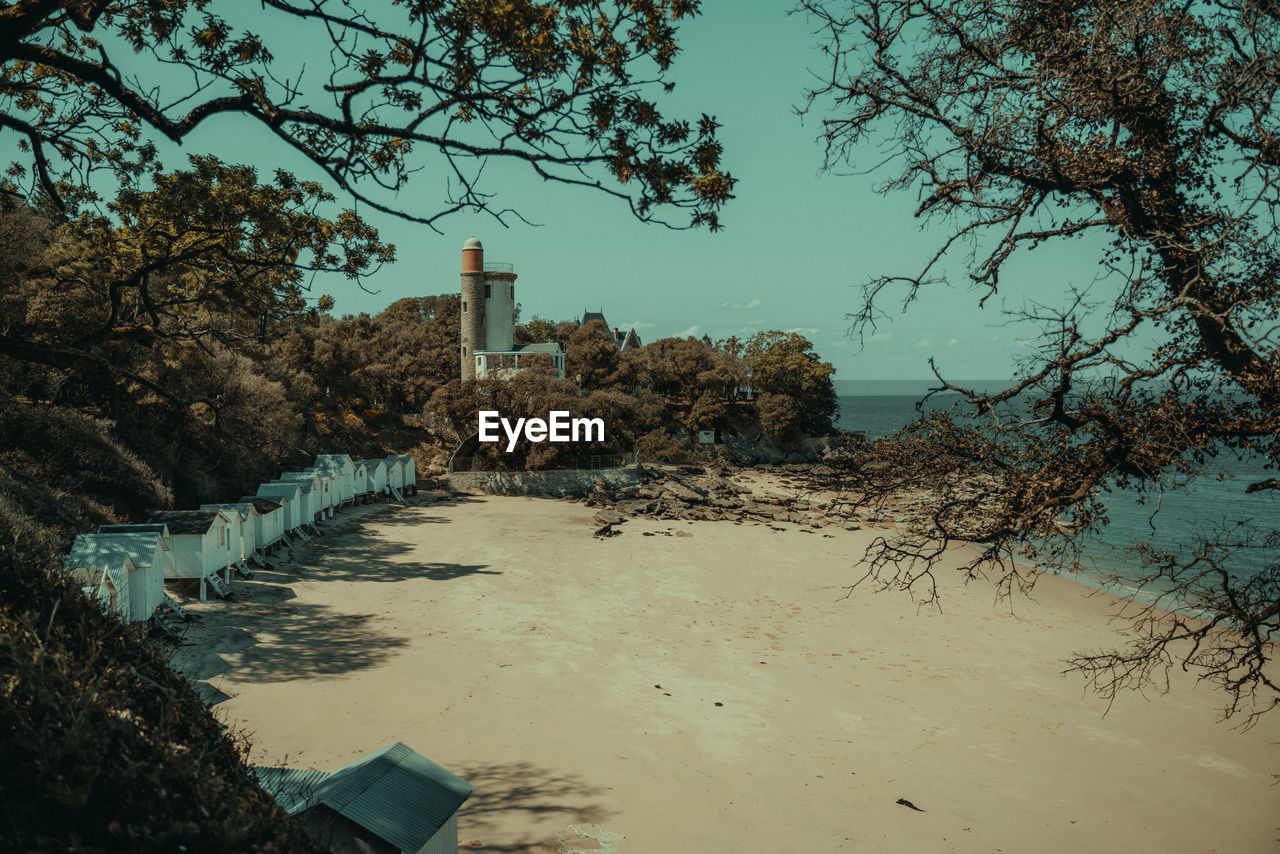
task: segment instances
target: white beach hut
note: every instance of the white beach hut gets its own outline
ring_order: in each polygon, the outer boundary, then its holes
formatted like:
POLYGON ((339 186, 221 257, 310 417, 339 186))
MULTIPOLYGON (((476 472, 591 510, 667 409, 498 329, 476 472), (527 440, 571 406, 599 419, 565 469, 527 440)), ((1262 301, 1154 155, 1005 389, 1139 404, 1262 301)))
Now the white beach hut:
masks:
POLYGON ((201 505, 202 510, 221 510, 229 519, 234 515, 238 521, 231 535, 233 546, 232 550, 233 561, 244 574, 249 575, 245 561, 261 562, 257 552, 260 547, 258 540, 259 523, 257 521, 258 511, 252 502, 242 500, 237 502, 218 503, 201 505))
POLYGON ((416 494, 416 460, 414 456, 409 454, 396 455, 403 465, 403 469, 404 487, 412 489, 416 494))
POLYGON ((301 502, 304 508, 302 516, 302 525, 307 526, 314 526, 323 512, 324 506, 324 498, 319 477, 314 473, 292 472, 284 472, 271 483, 297 483, 301 496, 301 502))
POLYGON ((353 502, 356 494, 355 483, 356 475, 354 462, 350 455, 344 454, 325 454, 316 456, 315 469, 327 469, 335 473, 339 482, 338 505, 342 506, 353 502))
POLYGON ((283 515, 282 528, 286 543, 290 543, 287 537, 299 531, 306 520, 307 505, 302 498, 300 485, 296 482, 270 482, 261 484, 257 490, 256 495, 280 504, 283 515))
POLYGON ((172 578, 200 578, 200 599, 205 600, 207 586, 212 586, 218 594, 225 598, 230 592, 230 568, 232 564, 231 520, 219 510, 188 510, 184 511, 163 511, 152 514, 151 524, 164 523, 168 529, 171 548, 174 554, 174 570, 172 578), (221 581, 216 577, 219 571, 225 572, 221 581))
POLYGON ((332 518, 336 510, 340 505, 340 496, 341 488, 339 478, 339 472, 327 467, 320 468, 314 467, 308 467, 300 472, 305 475, 314 475, 317 480, 320 492, 320 505, 323 518, 332 518))
POLYGON ((138 623, 149 619, 165 598, 164 585, 165 572, 172 562, 172 554, 166 541, 164 529, 138 532, 118 532, 108 526, 98 533, 77 535, 69 553, 63 560, 65 567, 73 569, 103 569, 109 575, 113 571, 126 577, 120 583, 107 579, 121 598, 116 610, 124 620, 138 623), (119 554, 128 557, 128 562, 118 561, 119 554))
POLYGON ((355 497, 359 500, 364 500, 367 495, 370 491, 368 466, 362 461, 354 461, 354 491, 355 497))
POLYGON ((386 492, 387 486, 387 467, 384 459, 368 459, 360 461, 366 465, 366 474, 369 493, 376 496, 386 492))
POLYGON ((129 585, 130 575, 136 572, 136 567, 125 552, 116 552, 101 558, 101 566, 89 567, 68 567, 69 574, 80 582, 82 590, 88 598, 95 601, 109 614, 129 622, 129 585))
POLYGON ((277 545, 283 537, 286 514, 284 510, 283 499, 279 502, 259 496, 241 496, 240 501, 252 504, 256 511, 253 517, 255 528, 255 541, 259 550, 265 551, 277 545))
POLYGON ((405 484, 404 476, 405 472, 404 464, 398 455, 389 455, 385 459, 387 470, 387 488, 397 500, 403 500, 403 491, 405 484))

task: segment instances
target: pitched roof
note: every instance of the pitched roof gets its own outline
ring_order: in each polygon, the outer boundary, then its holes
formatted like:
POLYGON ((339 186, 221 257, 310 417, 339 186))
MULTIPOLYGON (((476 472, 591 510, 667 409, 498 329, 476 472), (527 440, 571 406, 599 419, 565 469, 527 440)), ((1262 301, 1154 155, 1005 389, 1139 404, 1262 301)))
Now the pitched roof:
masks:
POLYGON ((336 467, 342 469, 347 464, 354 466, 355 462, 351 456, 347 454, 322 454, 316 456, 315 467, 327 466, 336 467))
POLYGON ((277 796, 277 802, 292 814, 321 803, 403 851, 419 851, 457 811, 474 790, 473 786, 405 745, 397 743, 356 761, 330 774, 317 778, 323 772, 301 772, 295 769, 254 769, 265 789, 277 796), (282 794, 276 795, 276 785, 282 794))
POLYGON ((156 532, 124 533, 110 532, 105 533, 77 535, 68 554, 63 559, 63 567, 106 567, 120 562, 126 554, 139 569, 153 565, 157 551, 167 548, 156 532))
POLYGON ((580 325, 585 327, 591 320, 598 320, 605 323, 606 326, 608 326, 606 319, 602 312, 588 312, 584 310, 583 318, 580 325))
POLYGON ((252 505, 260 515, 266 515, 281 508, 282 504, 259 496, 241 496, 240 501, 248 503, 252 505))
POLYGON ((218 510, 183 510, 181 511, 160 511, 152 514, 150 521, 154 523, 166 523, 171 535, 202 535, 209 531, 216 523, 219 518, 225 519, 218 510))
POLYGON ((112 525, 101 525, 97 528, 99 533, 108 534, 137 533, 147 533, 164 538, 170 535, 168 525, 162 522, 151 523, 112 525))
POLYGON ((317 801, 316 787, 329 776, 328 772, 305 769, 283 768, 252 766, 252 770, 257 777, 262 787, 271 794, 282 809, 289 815, 295 815, 315 805, 317 801))
POLYGON ((300 473, 296 473, 292 477, 288 473, 284 473, 278 478, 269 483, 273 485, 296 485, 302 494, 308 494, 316 487, 316 482, 313 475, 307 475, 300 473))
POLYGON ((215 510, 224 511, 224 516, 226 511, 235 510, 243 519, 247 519, 251 516, 254 509, 251 503, 245 502, 226 502, 222 503, 216 503, 202 504, 199 509, 204 510, 215 510))
POLYGON ((300 491, 300 484, 294 481, 288 482, 267 482, 259 485, 258 492, 260 495, 264 494, 278 497, 282 497, 293 494, 296 491, 300 491))
POLYGON ((561 344, 557 341, 552 342, 547 342, 531 343, 513 346, 512 352, 517 352, 521 354, 542 353, 553 354, 558 354, 562 352, 561 344))
POLYGON ((364 459, 359 461, 368 467, 376 467, 377 465, 381 465, 385 466, 386 462, 385 459, 380 458, 376 459, 364 459))

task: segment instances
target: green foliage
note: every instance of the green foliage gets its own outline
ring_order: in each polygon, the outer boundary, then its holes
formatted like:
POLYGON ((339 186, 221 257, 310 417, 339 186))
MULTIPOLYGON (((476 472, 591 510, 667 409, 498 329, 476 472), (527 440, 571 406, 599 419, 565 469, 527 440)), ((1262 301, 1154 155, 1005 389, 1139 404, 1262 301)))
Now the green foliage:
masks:
POLYGON ((460 209, 488 210, 501 220, 507 209, 478 183, 486 159, 511 160, 547 179, 597 189, 626 203, 642 220, 687 210, 689 224, 717 228, 719 207, 731 197, 735 179, 721 169, 716 122, 705 114, 696 122, 664 117, 656 99, 677 50, 676 25, 697 13, 699 4, 685 0, 554 2, 539 1, 394 3, 359 9, 311 3, 216 4, 203 0, 5 4, 0 13, 0 119, 20 137, 17 155, 6 174, 29 194, 38 186, 60 209, 96 199, 95 186, 128 190, 162 173, 155 138, 182 144, 201 128, 233 116, 259 123, 361 204, 429 225, 460 209), (433 212, 419 193, 401 193, 412 174, 423 169, 450 179, 450 194, 433 212), (307 45, 309 63, 285 63, 272 47, 307 45))
POLYGON ((660 428, 649 432, 640 437, 636 444, 636 449, 639 459, 643 461, 682 464, 691 462, 693 456, 687 446, 669 432, 660 428))
POLYGON ((800 435, 801 414, 799 406, 794 398, 786 394, 765 393, 758 396, 755 401, 756 415, 763 433, 771 440, 782 447, 794 447, 800 435))
POLYGON ((838 404, 832 380, 835 370, 830 363, 821 361, 808 339, 797 333, 770 331, 754 335, 745 345, 743 359, 752 386, 758 393, 787 395, 799 410, 799 428, 808 432, 823 433, 830 431, 830 419, 836 413, 838 404))

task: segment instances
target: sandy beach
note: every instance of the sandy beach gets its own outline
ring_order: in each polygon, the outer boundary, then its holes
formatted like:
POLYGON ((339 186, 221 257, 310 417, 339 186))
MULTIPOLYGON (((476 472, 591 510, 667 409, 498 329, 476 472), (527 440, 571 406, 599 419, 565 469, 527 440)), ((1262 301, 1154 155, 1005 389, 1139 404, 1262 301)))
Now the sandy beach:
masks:
POLYGON ((1125 694, 1110 708, 1063 668, 1070 653, 1117 643, 1109 599, 1065 579, 1042 577, 1032 599, 997 606, 991 589, 942 574, 943 612, 917 610, 904 596, 860 592, 842 600, 873 532, 709 522, 629 520, 616 537, 592 538, 591 509, 570 502, 514 497, 449 497, 441 502, 362 508, 339 514, 325 537, 234 586, 237 602, 203 602, 175 662, 226 696, 215 707, 222 720, 252 735, 254 762, 331 770, 399 739, 477 786, 459 816, 460 848, 496 852, 1025 852, 1262 852, 1280 849, 1280 713, 1243 733, 1216 722, 1223 697, 1179 672, 1168 695, 1125 694))

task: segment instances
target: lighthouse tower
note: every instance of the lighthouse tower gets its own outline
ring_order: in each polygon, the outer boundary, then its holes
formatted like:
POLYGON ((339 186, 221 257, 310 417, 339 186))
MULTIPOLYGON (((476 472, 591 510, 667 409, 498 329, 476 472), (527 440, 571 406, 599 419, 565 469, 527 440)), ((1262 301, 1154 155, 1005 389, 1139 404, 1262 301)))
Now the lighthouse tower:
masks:
POLYGON ((476 378, 479 353, 509 353, 513 350, 515 317, 514 285, 516 276, 510 263, 484 263, 482 243, 472 236, 464 244, 462 251, 461 286, 461 348, 460 357, 461 377, 464 381, 476 378))

